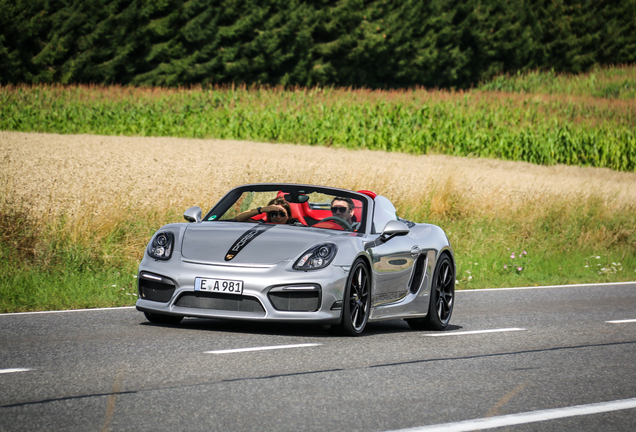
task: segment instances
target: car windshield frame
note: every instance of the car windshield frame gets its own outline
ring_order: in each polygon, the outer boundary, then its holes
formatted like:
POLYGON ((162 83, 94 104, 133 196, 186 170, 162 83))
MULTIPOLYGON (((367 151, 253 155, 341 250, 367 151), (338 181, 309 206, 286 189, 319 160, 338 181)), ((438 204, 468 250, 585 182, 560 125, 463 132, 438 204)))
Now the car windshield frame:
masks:
MULTIPOLYGON (((324 186, 297 184, 275 183, 261 183, 259 184, 251 184, 239 186, 232 189, 215 204, 210 211, 209 210, 200 222, 226 222, 222 218, 235 204, 243 194, 251 192, 260 193, 265 193, 272 192, 272 199, 281 191, 298 195, 319 193, 336 197, 347 197, 362 202, 361 216, 359 222, 360 224, 355 231, 358 233, 366 233, 371 225, 369 221, 369 215, 373 206, 373 199, 365 194, 349 190, 324 186)), ((306 225, 302 225, 298 228, 306 228, 311 226, 306 225)), ((325 227, 316 227, 323 229, 330 229, 325 227)))

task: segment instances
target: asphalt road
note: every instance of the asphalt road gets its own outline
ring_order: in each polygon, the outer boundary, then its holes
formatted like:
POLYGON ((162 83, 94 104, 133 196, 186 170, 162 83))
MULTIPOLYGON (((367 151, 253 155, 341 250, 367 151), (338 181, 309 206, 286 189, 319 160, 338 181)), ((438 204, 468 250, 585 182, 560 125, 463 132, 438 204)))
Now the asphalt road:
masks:
POLYGON ((451 328, 441 333, 411 331, 403 320, 370 324, 362 338, 335 337, 321 327, 269 325, 186 318, 177 328, 147 324, 142 314, 131 308, 69 312, 0 315, 0 431, 385 431, 441 425, 443 431, 491 429, 517 431, 636 431, 636 284, 458 292, 451 328))

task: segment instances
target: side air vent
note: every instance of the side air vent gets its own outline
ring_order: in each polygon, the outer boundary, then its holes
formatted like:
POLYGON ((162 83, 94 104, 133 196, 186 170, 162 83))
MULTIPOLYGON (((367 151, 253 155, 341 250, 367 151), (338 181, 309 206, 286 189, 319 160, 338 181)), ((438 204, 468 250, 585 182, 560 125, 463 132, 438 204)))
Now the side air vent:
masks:
POLYGON ((427 257, 425 254, 420 254, 416 260, 413 273, 409 284, 410 292, 415 293, 420 289, 425 272, 427 257))

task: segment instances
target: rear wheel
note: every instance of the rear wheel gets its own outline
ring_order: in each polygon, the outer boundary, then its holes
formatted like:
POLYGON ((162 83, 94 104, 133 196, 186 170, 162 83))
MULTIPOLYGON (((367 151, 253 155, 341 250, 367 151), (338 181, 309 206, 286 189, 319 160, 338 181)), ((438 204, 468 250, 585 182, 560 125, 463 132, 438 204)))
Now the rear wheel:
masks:
POLYGON ((369 272, 365 263, 361 260, 357 260, 354 264, 348 277, 344 295, 342 319, 340 327, 341 332, 347 335, 356 336, 363 332, 367 324, 370 310, 371 291, 370 286, 369 272))
POLYGON ((146 319, 150 322, 154 324, 175 325, 179 324, 182 321, 183 317, 179 316, 168 315, 152 313, 148 312, 144 312, 146 319))
POLYGON ((410 327, 416 330, 444 330, 447 326, 451 317, 454 305, 455 277, 455 270, 452 262, 448 255, 444 254, 440 258, 437 264, 434 274, 429 305, 428 314, 425 318, 407 320, 410 327))

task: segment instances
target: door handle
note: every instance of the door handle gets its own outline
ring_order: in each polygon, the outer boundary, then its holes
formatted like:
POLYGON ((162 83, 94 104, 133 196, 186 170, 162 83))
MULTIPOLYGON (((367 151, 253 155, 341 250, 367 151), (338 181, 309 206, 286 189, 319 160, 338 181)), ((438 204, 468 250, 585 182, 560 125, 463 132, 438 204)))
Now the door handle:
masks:
POLYGON ((421 249, 417 246, 413 246, 411 249, 410 254, 411 252, 412 257, 416 257, 420 255, 421 251, 421 249))

